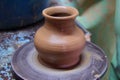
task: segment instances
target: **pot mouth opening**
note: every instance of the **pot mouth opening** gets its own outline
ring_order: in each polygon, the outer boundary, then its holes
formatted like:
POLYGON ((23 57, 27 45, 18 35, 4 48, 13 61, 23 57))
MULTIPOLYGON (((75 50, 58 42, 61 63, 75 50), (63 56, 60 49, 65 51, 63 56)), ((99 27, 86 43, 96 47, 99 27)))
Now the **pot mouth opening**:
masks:
POLYGON ((79 14, 77 10, 78 9, 72 8, 74 7, 62 6, 52 6, 54 7, 49 7, 43 10, 43 15, 45 18, 58 19, 65 19, 74 18, 79 14))
POLYGON ((54 13, 49 16, 56 17, 64 17, 71 16, 71 14, 63 12, 57 12, 59 13, 54 13))

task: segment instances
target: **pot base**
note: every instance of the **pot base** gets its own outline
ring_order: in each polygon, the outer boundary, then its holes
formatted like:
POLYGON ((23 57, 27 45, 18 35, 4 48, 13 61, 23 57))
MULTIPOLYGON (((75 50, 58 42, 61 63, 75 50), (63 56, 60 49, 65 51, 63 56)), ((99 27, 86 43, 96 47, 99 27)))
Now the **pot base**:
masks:
POLYGON ((41 65, 42 64, 48 66, 52 68, 61 69, 71 69, 77 66, 80 62, 81 57, 80 57, 74 61, 74 62, 70 64, 66 64, 62 65, 49 63, 49 62, 43 59, 38 55, 38 59, 40 63, 42 61, 41 65))
POLYGON ((14 71, 21 79, 26 80, 95 80, 99 78, 104 74, 106 70, 108 65, 107 64, 107 58, 103 51, 98 47, 92 43, 91 42, 87 42, 83 54, 81 56, 81 62, 73 68, 65 69, 56 69, 46 65, 41 59, 38 59, 38 53, 35 48, 33 42, 30 42, 24 45, 16 51, 14 55, 13 54, 12 63, 12 67, 14 71))

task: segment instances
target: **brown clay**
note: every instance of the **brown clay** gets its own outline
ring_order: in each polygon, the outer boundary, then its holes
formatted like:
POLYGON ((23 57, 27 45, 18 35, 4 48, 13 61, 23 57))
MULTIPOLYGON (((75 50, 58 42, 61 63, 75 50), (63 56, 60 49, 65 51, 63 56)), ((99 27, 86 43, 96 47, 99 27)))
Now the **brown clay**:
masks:
POLYGON ((79 28, 76 25, 74 21, 77 15, 78 15, 78 11, 75 8, 62 6, 53 6, 55 7, 50 7, 43 10, 43 15, 45 18, 45 22, 43 26, 39 29, 38 30, 35 35, 34 40, 34 44, 36 48, 39 53, 39 58, 41 58, 44 62, 53 67, 58 68, 67 68, 76 65, 80 59, 80 56, 85 45, 85 39, 83 31, 79 28))

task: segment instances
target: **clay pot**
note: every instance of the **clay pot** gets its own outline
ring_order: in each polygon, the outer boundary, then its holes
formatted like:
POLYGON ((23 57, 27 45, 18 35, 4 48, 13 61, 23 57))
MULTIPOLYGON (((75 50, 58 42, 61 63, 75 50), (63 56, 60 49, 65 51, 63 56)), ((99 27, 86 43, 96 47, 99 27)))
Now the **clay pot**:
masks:
POLYGON ((76 25, 74 21, 77 15, 78 15, 78 11, 75 8, 62 6, 53 6, 55 7, 50 7, 43 10, 43 15, 45 18, 45 22, 43 26, 39 29, 38 30, 35 35, 34 39, 34 43, 37 50, 39 54, 39 59, 41 59, 47 64, 55 68, 68 68, 74 66, 79 62, 81 53, 82 53, 84 47, 86 42, 85 43, 85 39, 83 31, 79 28, 76 25))

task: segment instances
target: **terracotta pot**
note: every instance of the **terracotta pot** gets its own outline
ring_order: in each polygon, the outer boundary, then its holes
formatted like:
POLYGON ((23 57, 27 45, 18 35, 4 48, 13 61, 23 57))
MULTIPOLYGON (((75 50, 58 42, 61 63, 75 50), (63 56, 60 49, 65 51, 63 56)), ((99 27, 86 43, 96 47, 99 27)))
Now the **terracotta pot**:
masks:
POLYGON ((76 25, 74 21, 77 15, 78 15, 78 11, 75 8, 62 6, 53 6, 55 7, 50 7, 43 10, 43 15, 45 18, 45 22, 43 26, 39 29, 38 30, 35 35, 34 39, 34 43, 36 48, 39 53, 39 58, 41 59, 50 66, 54 67, 55 68, 66 68, 71 67, 76 65, 80 59, 80 56, 85 45, 85 39, 83 31, 79 28, 76 25))

